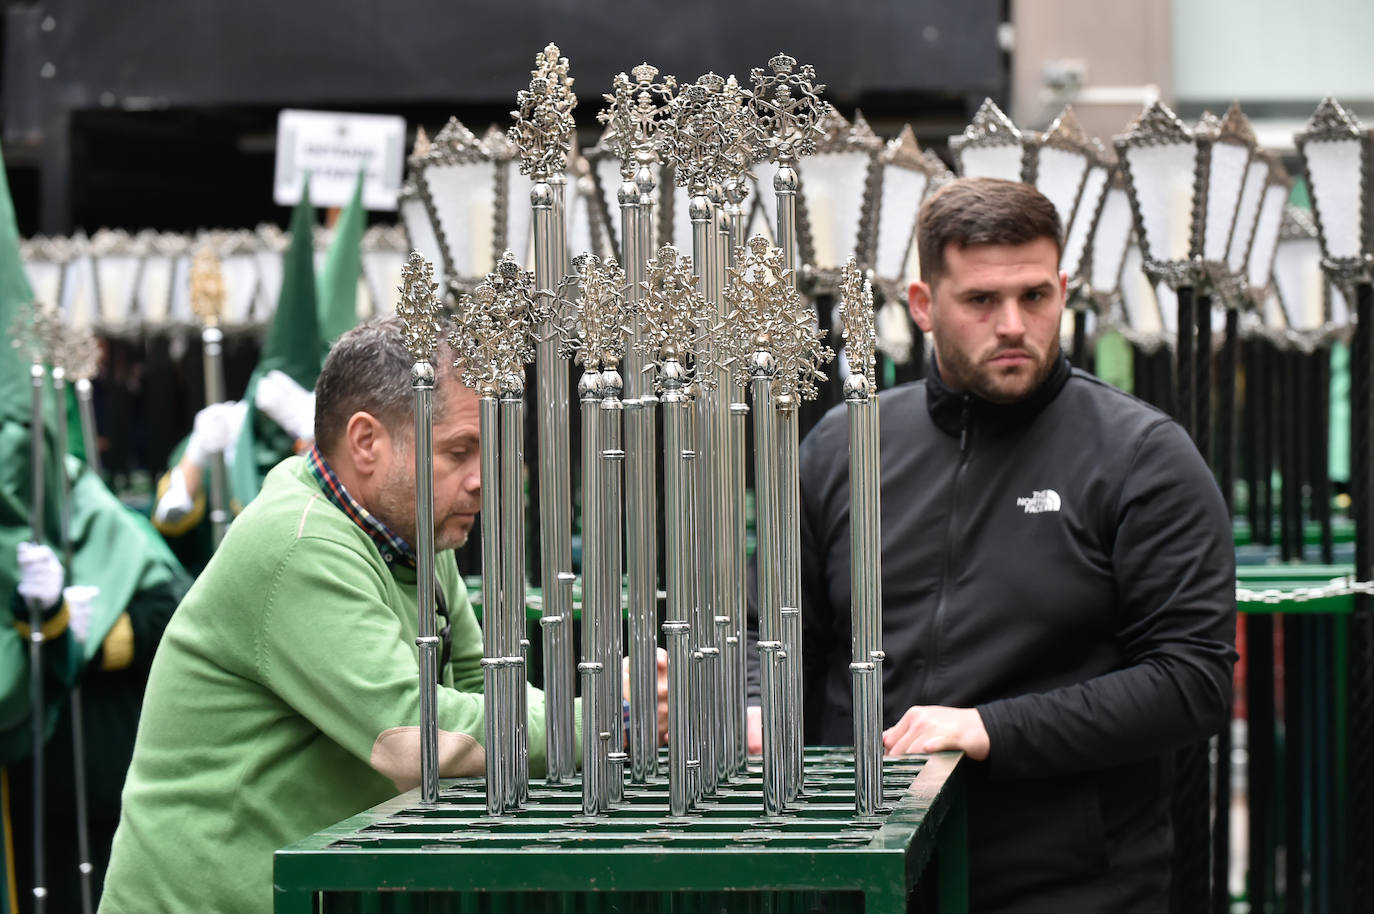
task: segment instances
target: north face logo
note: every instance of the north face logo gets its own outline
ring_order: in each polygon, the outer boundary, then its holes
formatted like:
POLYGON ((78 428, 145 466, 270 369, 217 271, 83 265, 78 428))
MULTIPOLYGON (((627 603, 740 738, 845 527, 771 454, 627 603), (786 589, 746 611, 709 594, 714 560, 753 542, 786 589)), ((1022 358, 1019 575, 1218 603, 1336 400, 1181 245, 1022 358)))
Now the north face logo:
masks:
POLYGON ((1026 514, 1035 514, 1049 512, 1059 512, 1061 508, 1061 499, 1058 493, 1051 489, 1033 491, 1032 495, 1028 497, 1018 497, 1016 503, 1018 507, 1023 507, 1026 514))

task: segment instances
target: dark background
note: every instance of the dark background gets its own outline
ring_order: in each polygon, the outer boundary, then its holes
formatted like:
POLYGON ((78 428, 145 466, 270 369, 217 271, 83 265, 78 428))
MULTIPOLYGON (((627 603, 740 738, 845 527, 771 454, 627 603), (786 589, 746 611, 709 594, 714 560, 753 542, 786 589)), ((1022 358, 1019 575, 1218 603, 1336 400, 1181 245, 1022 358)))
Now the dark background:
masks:
POLYGON ((711 69, 742 79, 780 50, 815 66, 828 98, 848 117, 859 106, 879 133, 889 137, 909 120, 923 144, 939 147, 965 124, 985 95, 1005 103, 1009 70, 996 30, 1006 15, 1006 0, 891 0, 760 2, 629 3, 606 0, 515 0, 457 3, 440 0, 165 0, 138 3, 46 0, 5 4, 0 36, 4 154, 23 235, 109 228, 177 230, 287 221, 270 197, 278 110, 291 107, 401 114, 409 125, 437 129, 452 114, 480 133, 489 122, 504 123, 539 49, 552 40, 572 62, 581 144, 589 147, 600 133, 594 119, 614 74, 646 60, 685 81, 711 69))

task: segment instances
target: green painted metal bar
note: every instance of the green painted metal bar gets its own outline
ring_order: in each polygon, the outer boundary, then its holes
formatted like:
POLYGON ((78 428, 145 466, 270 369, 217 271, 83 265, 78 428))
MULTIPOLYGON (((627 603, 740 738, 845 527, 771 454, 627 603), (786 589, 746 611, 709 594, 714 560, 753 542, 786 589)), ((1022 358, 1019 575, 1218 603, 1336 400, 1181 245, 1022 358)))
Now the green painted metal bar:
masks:
POLYGON ((909 891, 928 870, 938 872, 941 914, 967 911, 966 818, 960 753, 886 760, 883 779, 887 805, 878 816, 860 820, 853 816, 853 768, 849 750, 807 749, 809 792, 792 815, 763 819, 760 769, 726 786, 693 817, 668 818, 666 785, 626 785, 624 806, 596 818, 582 817, 577 785, 533 788, 529 807, 503 817, 486 816, 480 779, 446 780, 438 805, 422 807, 414 790, 277 852, 275 879, 278 914, 332 914, 376 903, 380 912, 470 911, 482 914, 592 914, 613 908, 652 912, 747 911, 805 912, 822 900, 833 913, 902 914, 909 891))

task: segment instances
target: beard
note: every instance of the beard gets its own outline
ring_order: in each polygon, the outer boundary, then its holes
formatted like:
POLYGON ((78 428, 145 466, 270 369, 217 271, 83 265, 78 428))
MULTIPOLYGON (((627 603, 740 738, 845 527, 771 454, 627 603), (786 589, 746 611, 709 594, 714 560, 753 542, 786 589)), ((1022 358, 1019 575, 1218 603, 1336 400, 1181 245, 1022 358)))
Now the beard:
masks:
POLYGON ((1013 348, 1028 353, 1029 361, 1018 365, 999 367, 989 362, 1002 350, 992 350, 985 359, 976 361, 957 349, 951 352, 937 351, 938 364, 942 380, 952 389, 965 391, 992 403, 1011 403, 1030 395, 1045 382, 1052 370, 1059 353, 1058 339, 1055 339, 1047 351, 1039 352, 1025 344, 1013 348))
MULTIPOLYGON (((402 460, 392 464, 375 499, 376 505, 372 513, 414 549, 418 547, 415 487, 413 471, 408 471, 402 460)), ((434 513, 434 547, 436 552, 459 548, 466 544, 471 528, 451 529, 451 518, 440 510, 440 506, 436 503, 434 513)))

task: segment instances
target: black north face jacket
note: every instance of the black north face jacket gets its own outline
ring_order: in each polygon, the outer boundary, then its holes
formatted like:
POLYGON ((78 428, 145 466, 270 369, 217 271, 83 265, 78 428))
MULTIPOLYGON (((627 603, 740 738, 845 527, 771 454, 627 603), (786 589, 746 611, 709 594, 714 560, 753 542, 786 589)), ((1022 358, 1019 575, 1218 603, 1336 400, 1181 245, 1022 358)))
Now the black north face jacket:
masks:
MULTIPOLYGON (((915 704, 978 708, 990 737, 990 758, 974 765, 970 793, 970 880, 975 911, 1127 912, 1167 910, 1172 839, 1169 816, 1173 750, 1217 732, 1230 717, 1234 657, 1234 554, 1227 511, 1211 474, 1185 432, 1166 415, 1060 360, 1047 383, 1022 402, 999 406, 945 389, 938 376, 881 393, 881 490, 885 727, 915 704)), ((805 702, 807 743, 851 744, 849 492, 846 406, 829 412, 801 445, 805 702)), ((751 693, 757 694, 756 659, 751 658, 751 693)))

